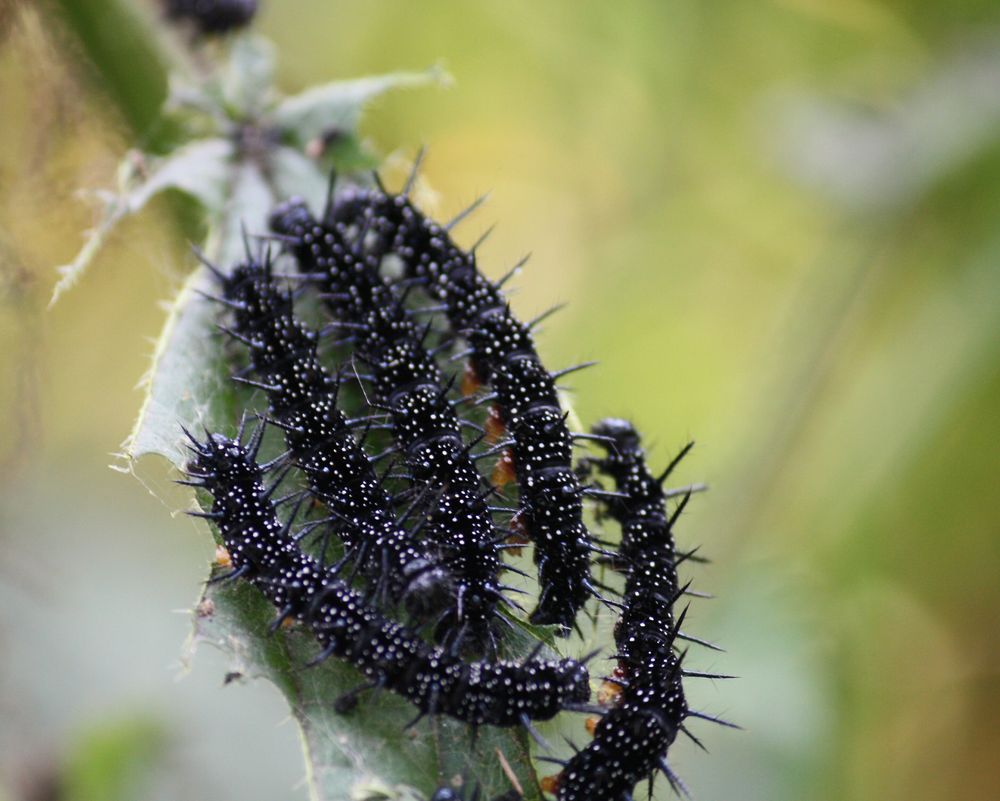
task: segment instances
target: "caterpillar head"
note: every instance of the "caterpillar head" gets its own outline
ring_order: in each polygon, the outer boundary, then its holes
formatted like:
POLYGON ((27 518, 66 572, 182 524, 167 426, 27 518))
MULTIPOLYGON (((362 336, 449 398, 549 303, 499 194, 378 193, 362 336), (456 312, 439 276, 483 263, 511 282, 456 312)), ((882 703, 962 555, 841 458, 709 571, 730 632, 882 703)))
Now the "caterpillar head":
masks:
POLYGON ((248 470, 247 449, 238 442, 218 433, 209 433, 203 443, 185 431, 191 443, 189 447, 193 456, 186 466, 186 470, 189 476, 199 481, 207 490, 212 491, 217 487, 238 479, 247 477, 248 470))
POLYGON ((578 660, 565 658, 560 660, 559 665, 560 672, 566 677, 566 686, 565 703, 587 703, 590 699, 590 677, 585 660, 578 660))
POLYGON ((617 418, 606 418, 595 425, 592 430, 595 435, 606 437, 611 441, 604 444, 610 450, 614 449, 622 452, 632 452, 639 448, 640 438, 632 423, 626 420, 617 418))
POLYGON ((380 199, 380 194, 370 189, 356 186, 352 186, 338 194, 334 202, 330 207, 324 220, 324 224, 335 225, 339 224, 350 225, 359 222, 380 199))
POLYGON ((307 230, 315 226, 316 222, 303 198, 294 197, 276 207, 271 214, 269 220, 269 225, 272 231, 280 236, 289 237, 295 240, 300 240, 307 230))

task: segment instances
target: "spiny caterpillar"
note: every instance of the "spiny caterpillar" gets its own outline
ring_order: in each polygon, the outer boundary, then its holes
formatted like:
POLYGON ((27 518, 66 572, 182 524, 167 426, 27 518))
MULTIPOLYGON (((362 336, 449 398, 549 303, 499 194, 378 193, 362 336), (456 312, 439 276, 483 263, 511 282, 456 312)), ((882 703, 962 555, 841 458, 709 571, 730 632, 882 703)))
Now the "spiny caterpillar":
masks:
POLYGON ((554 380, 567 372, 549 373, 540 362, 531 333, 532 325, 516 320, 501 287, 505 281, 491 282, 477 269, 474 250, 467 253, 452 242, 447 229, 425 218, 407 198, 414 174, 401 194, 393 196, 381 190, 357 191, 335 203, 328 216, 331 226, 342 231, 354 225, 366 233, 375 256, 393 254, 403 261, 407 281, 420 283, 430 296, 441 302, 453 332, 469 342, 471 385, 490 384, 495 393, 487 398, 496 402, 495 426, 508 428, 514 442, 506 463, 512 462, 520 496, 518 524, 534 542, 541 589, 538 606, 531 615, 532 623, 557 625, 565 635, 576 623, 576 615, 590 596, 598 593, 590 578, 591 539, 582 520, 583 498, 592 490, 582 487, 572 468, 573 435, 568 430, 554 380))
MULTIPOLYGON (((676 550, 672 529, 695 488, 665 491, 664 483, 690 445, 658 477, 649 472, 638 432, 626 421, 607 418, 585 435, 569 432, 556 389, 558 374, 547 371, 536 354, 532 328, 513 317, 501 286, 480 274, 474 252, 460 250, 443 227, 425 218, 409 201, 413 173, 401 194, 355 189, 332 199, 318 221, 301 200, 282 203, 271 215, 271 228, 298 265, 299 295, 312 292, 329 312, 330 321, 319 334, 295 318, 293 293, 277 284, 269 260, 249 258, 227 275, 213 268, 222 288, 219 300, 229 317, 223 328, 249 351, 249 366, 234 377, 266 393, 270 406, 263 421, 283 430, 289 454, 263 467, 256 462, 260 431, 247 444, 215 434, 193 443, 192 482, 212 494, 211 518, 230 552, 234 578, 247 578, 279 609, 278 620, 296 619, 319 640, 321 655, 346 658, 368 682, 336 700, 336 709, 347 710, 363 689, 386 688, 412 701, 423 715, 445 714, 474 725, 523 726, 545 745, 530 723, 567 711, 588 712, 592 742, 571 757, 542 786, 563 801, 631 801, 636 785, 662 770, 675 791, 687 793, 666 758, 679 732, 700 744, 684 725, 689 717, 733 725, 688 707, 684 682, 687 677, 728 678, 686 669, 682 641, 716 647, 681 630, 687 610, 674 612, 683 595, 697 595, 678 579, 677 566, 697 556, 676 550), (569 634, 590 596, 619 611, 614 633, 616 665, 591 706, 587 659, 540 660, 535 650, 524 662, 496 661, 504 629, 519 606, 504 597, 502 541, 520 530, 532 537, 540 592, 531 620, 569 634), (283 525, 276 514, 269 496, 295 466, 331 517, 292 528, 298 508, 283 525), (297 540, 321 523, 333 522, 350 559, 329 567, 301 550, 297 540), (618 545, 590 536, 580 517, 588 495, 622 528, 618 545), (481 475, 477 463, 500 453, 493 482, 511 465, 518 507, 488 505, 498 488, 481 475), (357 381, 363 401, 358 417, 348 420, 336 404, 346 376, 357 381), (470 383, 459 396, 441 365, 447 357, 468 358, 470 383), (620 592, 591 576, 591 554, 625 578, 620 592), (319 341, 324 333, 335 333, 341 364, 330 370, 321 363, 319 341), (410 628, 389 618, 400 601, 429 631, 410 628), (573 461, 575 439, 596 441, 606 453, 573 461), (464 420, 458 409, 492 402, 484 430, 481 413, 464 420), (360 429, 375 430, 381 452, 368 455, 360 429), (418 321, 427 312, 444 314, 446 332, 418 321), (417 287, 439 305, 420 309, 408 295, 417 287), (354 574, 341 575, 349 563, 367 582, 367 594, 352 589, 354 574), (493 513, 515 512, 507 528, 494 523, 493 513), (613 480, 613 491, 591 482, 597 474, 613 480), (275 467, 281 476, 266 488, 263 475, 275 467), (388 276, 393 259, 402 264, 402 275, 388 276), (467 352, 453 353, 458 338, 469 344, 467 352), (491 660, 468 661, 485 649, 491 660), (672 512, 667 501, 683 495, 672 512), (386 457, 390 468, 373 467, 386 457)), ((472 784, 460 792, 441 786, 433 801, 481 797, 472 784)))
POLYGON ((368 367, 375 398, 372 405, 389 413, 396 451, 424 493, 430 507, 426 536, 440 547, 443 559, 456 580, 456 603, 440 624, 453 639, 485 640, 496 650, 495 626, 502 619, 495 608, 500 601, 515 605, 505 597, 498 576, 504 567, 499 556, 500 542, 507 534, 495 528, 486 500, 493 487, 485 487, 461 432, 459 419, 448 396, 449 385, 425 343, 427 330, 419 327, 394 290, 378 273, 378 264, 347 242, 336 230, 322 228, 302 202, 293 200, 279 207, 272 216, 272 227, 288 240, 302 272, 316 282, 333 314, 334 322, 348 332, 357 357, 368 367))
POLYGON ((251 378, 238 374, 235 379, 265 391, 269 400, 268 420, 283 431, 292 460, 306 476, 311 493, 326 507, 349 556, 358 564, 361 572, 372 581, 379 594, 404 603, 412 613, 422 618, 445 606, 452 591, 449 574, 423 544, 397 525, 392 513, 389 496, 366 455, 355 439, 351 426, 337 407, 340 382, 321 364, 317 351, 318 335, 295 317, 291 294, 277 287, 269 260, 249 260, 237 266, 227 275, 209 265, 221 287, 221 296, 215 299, 230 311, 232 323, 221 328, 247 348, 251 378))
POLYGON ((256 462, 263 429, 258 429, 246 445, 218 434, 208 434, 203 442, 188 434, 193 458, 188 467, 189 483, 199 486, 212 495, 211 511, 192 514, 208 518, 216 525, 234 566, 229 578, 243 578, 254 584, 280 611, 279 619, 296 618, 314 634, 322 649, 318 660, 334 656, 350 662, 368 681, 361 689, 386 688, 410 700, 419 710, 418 720, 426 715, 447 715, 474 725, 515 726, 546 719, 589 699, 589 676, 584 662, 571 659, 543 660, 532 654, 523 661, 464 662, 454 650, 430 646, 413 631, 387 618, 336 576, 336 569, 323 566, 300 550, 292 533, 292 519, 284 523, 278 519, 271 496, 279 481, 269 488, 264 485, 265 468, 256 462))
POLYGON ((567 761, 549 788, 556 790, 559 801, 587 801, 598 797, 607 801, 631 801, 635 785, 661 769, 674 789, 687 793, 685 786, 667 762, 666 753, 680 731, 700 743, 683 725, 687 717, 702 718, 727 725, 731 724, 688 708, 682 682, 683 677, 729 678, 722 675, 685 671, 675 645, 680 638, 694 639, 680 633, 686 609, 674 619, 673 606, 688 588, 679 586, 676 566, 692 554, 678 557, 671 528, 690 497, 690 489, 672 515, 667 513, 663 483, 691 446, 687 446, 659 477, 654 477, 646 466, 638 434, 629 422, 610 418, 594 427, 609 455, 588 463, 613 479, 618 493, 604 501, 610 515, 621 524, 622 539, 615 561, 627 576, 621 614, 615 628, 618 667, 607 681, 611 686, 609 710, 600 712, 592 742, 567 761))

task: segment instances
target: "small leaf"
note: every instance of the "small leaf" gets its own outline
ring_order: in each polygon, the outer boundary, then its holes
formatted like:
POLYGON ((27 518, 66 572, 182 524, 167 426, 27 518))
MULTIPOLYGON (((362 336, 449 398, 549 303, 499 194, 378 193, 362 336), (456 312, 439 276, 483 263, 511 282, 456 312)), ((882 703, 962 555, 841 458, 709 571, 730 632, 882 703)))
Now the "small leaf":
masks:
POLYGON ((273 96, 273 81, 275 61, 274 47, 270 41, 259 36, 243 35, 234 39, 227 62, 221 77, 221 92, 223 100, 233 117, 237 119, 245 119, 257 115, 273 96))
POLYGON ((230 162, 234 152, 233 144, 220 138, 195 141, 179 149, 170 156, 156 162, 150 172, 138 153, 130 153, 119 167, 119 193, 104 196, 104 208, 102 218, 72 262, 57 269, 62 276, 55 287, 49 306, 54 305, 62 294, 77 282, 118 223, 126 217, 136 213, 155 195, 167 189, 177 189, 197 199, 209 210, 220 210, 224 203, 230 162))
POLYGON ((313 140, 334 131, 349 133, 354 132, 365 104, 376 97, 392 89, 436 84, 446 86, 452 80, 441 67, 433 67, 421 73, 394 73, 345 81, 339 81, 308 89, 297 95, 285 99, 278 104, 274 113, 274 120, 292 142, 303 148, 313 140))
POLYGON ((151 197, 167 189, 176 189, 190 195, 198 200, 209 210, 221 208, 225 200, 231 161, 234 155, 233 143, 224 139, 207 139, 192 142, 176 150, 168 157, 160 160, 147 181, 133 190, 125 199, 128 204, 128 213, 137 213, 151 197))

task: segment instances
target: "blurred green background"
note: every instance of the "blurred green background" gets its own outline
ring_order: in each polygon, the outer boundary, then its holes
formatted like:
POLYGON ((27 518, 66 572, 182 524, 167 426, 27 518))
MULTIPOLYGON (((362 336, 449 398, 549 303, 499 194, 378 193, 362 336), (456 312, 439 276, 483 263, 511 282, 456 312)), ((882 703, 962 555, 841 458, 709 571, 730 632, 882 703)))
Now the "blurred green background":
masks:
MULTIPOLYGON (((377 150, 404 164, 421 143, 430 147, 425 173, 444 218, 487 189, 492 200, 460 233, 469 242, 498 221, 480 262, 497 276, 529 249, 534 254, 514 301, 525 317, 563 300, 569 309, 549 321, 541 349, 553 367, 595 357, 602 365, 573 377, 577 411, 588 424, 607 414, 634 418, 663 464, 692 435, 700 443, 679 478, 713 485, 686 513, 680 539, 701 545, 715 562, 694 574, 719 599, 697 604, 691 629, 725 645, 729 653, 698 660, 742 680, 698 687, 695 702, 744 724, 747 733, 702 729, 710 756, 680 743, 674 765, 701 800, 1000 798, 1000 7, 989 1, 874 0, 457 2, 266 0, 259 28, 278 44, 281 82, 290 92, 319 81, 444 63, 456 86, 392 95, 371 109, 362 131, 377 150)), ((185 496, 157 499, 132 478, 107 469, 139 408, 139 380, 164 317, 162 307, 193 262, 165 201, 122 227, 79 287, 46 312, 55 266, 70 260, 95 214, 76 192, 107 187, 126 147, 156 139, 148 116, 95 70, 60 10, 82 9, 112 53, 128 44, 101 10, 110 2, 33 4, 0 1, 0 792, 0 799, 125 798, 304 799, 296 733, 276 692, 262 683, 222 687, 223 661, 204 649, 179 683, 186 616, 211 552, 209 537, 174 510, 185 496)), ((141 58, 127 80, 145 80, 141 58)))

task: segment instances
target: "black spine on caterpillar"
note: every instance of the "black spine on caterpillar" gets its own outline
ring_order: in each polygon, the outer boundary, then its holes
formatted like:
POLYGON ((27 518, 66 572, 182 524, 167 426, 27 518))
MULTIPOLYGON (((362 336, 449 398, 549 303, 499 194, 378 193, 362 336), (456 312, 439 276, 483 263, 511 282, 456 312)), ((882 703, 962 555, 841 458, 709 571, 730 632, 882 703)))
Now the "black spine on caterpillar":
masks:
POLYGON ((174 19, 183 19, 192 21, 202 34, 222 34, 245 26, 250 23, 256 13, 258 5, 257 0, 163 0, 167 16, 174 19))
POLYGON ((410 700, 420 711, 420 716, 442 714, 476 725, 512 726, 551 718, 566 706, 587 702, 589 695, 589 675, 584 663, 573 659, 542 660, 532 656, 524 661, 464 662, 454 651, 430 646, 412 630, 386 618, 359 594, 298 548, 291 530, 291 521, 283 525, 279 522, 257 458, 258 436, 247 445, 214 433, 203 442, 192 439, 193 458, 188 466, 189 477, 213 496, 211 511, 200 515, 214 521, 235 567, 231 577, 252 581, 281 611, 282 618, 297 618, 312 632, 322 646, 322 658, 333 656, 347 660, 363 674, 371 687, 387 688, 410 700))
POLYGON ((590 538, 582 519, 584 489, 572 469, 572 436, 566 426, 553 375, 544 368, 537 354, 530 326, 514 318, 501 287, 480 274, 473 254, 462 251, 450 238, 446 229, 425 218, 403 194, 394 196, 375 190, 357 190, 333 205, 328 219, 341 229, 355 224, 370 233, 374 255, 393 253, 404 262, 407 278, 421 280, 431 296, 443 303, 452 330, 468 339, 471 351, 470 364, 477 382, 488 382, 494 387, 499 414, 513 438, 512 460, 519 487, 522 510, 518 522, 535 544, 535 559, 542 588, 538 606, 530 617, 534 623, 558 625, 566 634, 592 591, 590 580, 590 538))
POLYGON ((295 316, 291 294, 276 285, 269 262, 250 260, 237 266, 229 276, 217 273, 222 286, 222 303, 232 311, 231 335, 246 346, 256 385, 267 391, 270 420, 283 431, 290 456, 306 476, 311 493, 331 511, 342 541, 364 575, 385 591, 393 601, 402 601, 412 614, 422 618, 446 606, 451 595, 451 576, 426 547, 395 523, 388 494, 337 405, 339 382, 321 363, 317 351, 318 335, 295 316))
POLYGON ((440 631, 447 637, 487 641, 495 646, 494 624, 500 619, 495 606, 506 601, 498 576, 503 567, 497 546, 497 534, 488 508, 482 480, 461 433, 459 420, 448 397, 448 385, 435 361, 423 343, 424 333, 407 312, 394 289, 379 276, 377 262, 359 253, 337 230, 322 227, 300 201, 291 201, 274 211, 272 226, 279 233, 295 241, 291 248, 303 272, 313 275, 338 321, 349 323, 356 354, 371 367, 376 403, 390 412, 395 443, 415 481, 427 497, 429 508, 427 537, 438 544, 456 582, 455 606, 442 618, 440 631))
POLYGON ((614 707, 603 716, 595 728, 593 741, 569 760, 558 779, 558 801, 577 801, 598 797, 616 801, 630 800, 634 785, 661 769, 675 789, 684 787, 667 762, 666 755, 689 713, 682 683, 684 672, 674 643, 681 637, 679 620, 675 621, 672 607, 682 592, 677 575, 677 554, 671 527, 684 502, 672 516, 667 512, 663 482, 690 447, 685 448, 663 474, 655 478, 647 467, 638 432, 627 420, 605 419, 591 429, 608 456, 586 462, 614 480, 616 494, 601 499, 611 517, 621 524, 622 534, 617 561, 626 574, 622 611, 615 628, 619 677, 621 692, 614 707))

